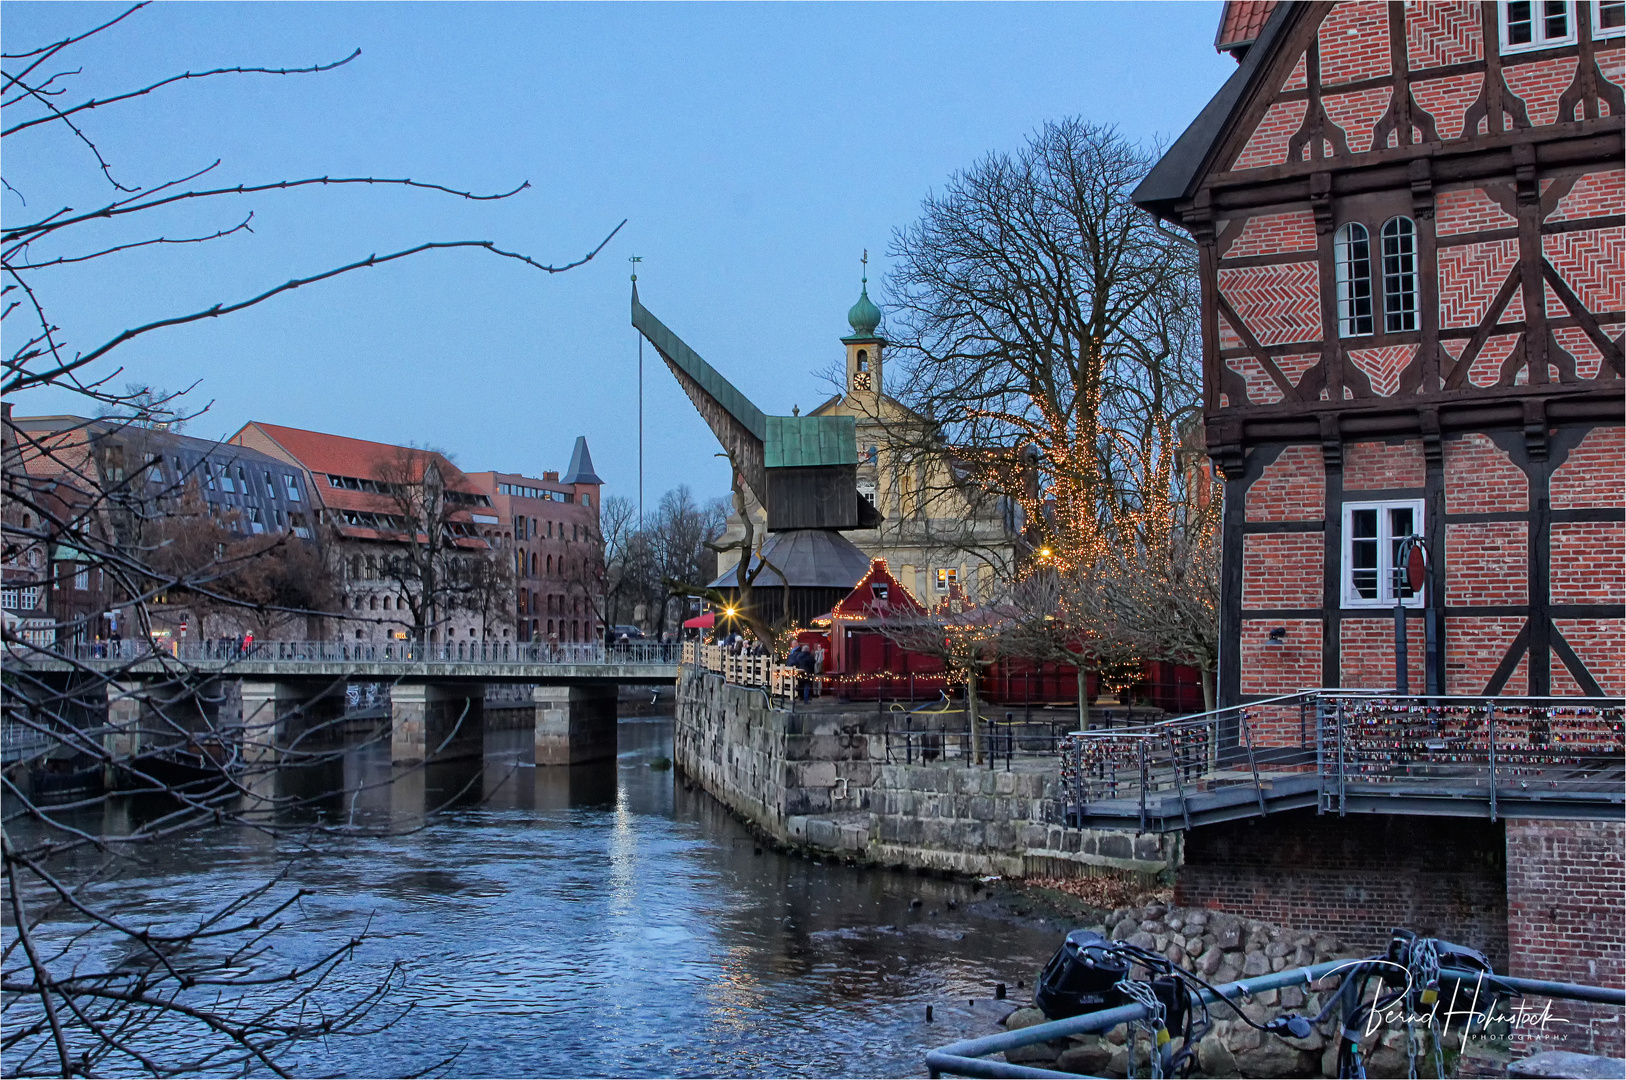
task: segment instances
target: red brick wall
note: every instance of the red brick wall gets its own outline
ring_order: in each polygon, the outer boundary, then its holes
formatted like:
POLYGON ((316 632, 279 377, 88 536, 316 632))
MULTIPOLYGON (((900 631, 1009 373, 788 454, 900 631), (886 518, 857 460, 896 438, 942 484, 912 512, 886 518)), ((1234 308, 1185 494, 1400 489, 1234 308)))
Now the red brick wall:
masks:
POLYGON ((1413 101, 1435 119, 1436 133, 1443 139, 1455 139, 1462 135, 1466 113, 1471 104, 1480 96, 1484 74, 1476 72, 1411 83, 1413 101))
MULTIPOLYGON (((1394 620, 1391 613, 1381 617, 1342 618, 1340 629, 1340 686, 1353 689, 1394 690, 1396 669, 1394 620)), ((1420 613, 1408 614, 1407 623, 1409 688, 1414 694, 1425 689, 1424 621, 1420 613)))
POLYGON ((1472 433, 1443 443, 1446 511, 1450 514, 1520 511, 1528 510, 1528 480, 1524 472, 1515 465, 1509 456, 1484 435, 1472 433))
POLYGON ((1263 167, 1285 163, 1289 141, 1302 125, 1307 106, 1306 100, 1279 102, 1272 105, 1233 164, 1235 170, 1263 167))
POLYGON ((1321 326, 1318 265, 1313 262, 1296 262, 1276 265, 1218 270, 1218 288, 1261 345, 1315 341, 1321 338, 1321 326))
POLYGON ((1453 606, 1520 605, 1529 603, 1529 568, 1528 525, 1522 522, 1492 522, 1488 523, 1447 523, 1444 571, 1446 576, 1446 603, 1453 606))
POLYGON ((1377 87, 1370 89, 1339 94, 1330 94, 1323 98, 1323 106, 1329 119, 1345 133, 1347 147, 1351 153, 1364 153, 1372 148, 1375 125, 1387 109, 1393 92, 1392 87, 1377 87))
POLYGON ((1514 267, 1518 254, 1518 243, 1515 238, 1495 241, 1440 247, 1437 254, 1439 289, 1440 326, 1445 329, 1476 327, 1484 317, 1486 310, 1514 267))
MULTIPOLYGON (((1543 254, 1587 309, 1592 312, 1619 311, 1626 306, 1626 228, 1582 229, 1542 236, 1543 254)), ((1558 302, 1549 288, 1549 313, 1555 316, 1566 315, 1568 309, 1558 302)))
POLYGON ((1474 232, 1498 228, 1516 228, 1519 222, 1479 188, 1467 188, 1437 193, 1435 218, 1437 235, 1443 236, 1474 232))
POLYGON ((1246 520, 1251 522, 1274 521, 1314 521, 1324 519, 1325 497, 1325 474, 1319 447, 1310 446, 1294 446, 1284 449, 1274 462, 1266 466, 1247 492, 1246 520))
POLYGON ((1256 216, 1249 219, 1239 235, 1221 257, 1230 258, 1316 250, 1317 244, 1313 214, 1309 209, 1278 214, 1256 216))
POLYGON ((1183 860, 1176 879, 1176 903, 1189 906, 1204 906, 1297 929, 1329 932, 1359 948, 1378 950, 1386 945, 1391 928, 1403 927, 1481 949, 1501 969, 1507 960, 1508 914, 1503 861, 1507 850, 1500 825, 1468 818, 1417 818, 1366 814, 1343 818, 1296 810, 1258 820, 1202 827, 1187 832, 1183 860))
POLYGON ((1556 522, 1551 525, 1551 552, 1549 576, 1551 599, 1556 604, 1626 603, 1626 524, 1619 522, 1556 522))
POLYGON ((1242 624, 1240 657, 1242 676, 1242 693, 1249 695, 1277 695, 1323 686, 1321 649, 1323 628, 1320 620, 1244 620, 1242 624), (1286 628, 1286 638, 1280 645, 1268 644, 1268 632, 1275 627, 1286 628))
POLYGON ((1598 216, 1619 214, 1626 210, 1626 170, 1617 169, 1590 173, 1581 177, 1558 203, 1545 220, 1549 222, 1558 222, 1598 216))
POLYGON ((1318 609, 1322 606, 1323 594, 1324 541, 1320 533, 1245 534, 1243 545, 1243 588, 1242 605, 1244 610, 1298 608, 1318 609))
POLYGON ((1409 440, 1397 445, 1382 443, 1357 443, 1346 445, 1344 453, 1344 491, 1408 488, 1422 488, 1425 482, 1425 462, 1421 440, 1409 440))
POLYGON ((1468 63, 1483 59, 1483 35, 1480 5, 1470 0, 1407 0, 1405 8, 1408 66, 1412 71, 1461 63, 1468 63))
MULTIPOLYGON (((1469 617, 1448 616, 1445 620, 1446 646, 1446 693, 1457 695, 1477 695, 1483 692, 1513 641, 1527 620, 1520 616, 1469 617)), ((1519 692, 1508 688, 1507 693, 1519 692)))
POLYGON ((1579 59, 1572 56, 1503 67, 1503 75, 1508 89, 1525 104, 1531 126, 1546 126, 1558 120, 1558 106, 1560 98, 1574 80, 1579 59))
MULTIPOLYGON (((1626 895, 1626 826, 1619 822, 1576 822, 1509 820, 1506 824, 1506 889, 1509 974, 1521 977, 1619 987, 1626 981, 1626 920, 1621 896, 1626 895)), ((1552 1002, 1552 1016, 1570 1021, 1527 1033, 1522 1044, 1620 1056, 1623 1050, 1621 1009, 1560 1001, 1552 1002)))
POLYGON ((1554 471, 1549 482, 1550 505, 1554 509, 1626 506, 1626 427, 1615 425, 1594 427, 1570 453, 1562 466, 1554 471))
POLYGON ((1626 624, 1620 619, 1560 619, 1553 620, 1555 626, 1571 646, 1606 695, 1626 695, 1626 624))
POLYGON ((1329 86, 1385 76, 1391 74, 1388 16, 1388 5, 1380 0, 1353 0, 1335 6, 1321 24, 1318 34, 1322 85, 1329 86))

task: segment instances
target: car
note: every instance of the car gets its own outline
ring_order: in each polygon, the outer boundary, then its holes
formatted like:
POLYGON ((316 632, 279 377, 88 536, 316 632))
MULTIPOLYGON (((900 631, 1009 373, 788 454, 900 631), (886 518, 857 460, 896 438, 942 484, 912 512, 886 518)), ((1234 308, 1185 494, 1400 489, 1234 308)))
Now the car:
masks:
POLYGON ((634 625, 616 625, 611 627, 608 635, 611 641, 618 642, 622 640, 633 641, 643 640, 646 636, 640 628, 634 625))

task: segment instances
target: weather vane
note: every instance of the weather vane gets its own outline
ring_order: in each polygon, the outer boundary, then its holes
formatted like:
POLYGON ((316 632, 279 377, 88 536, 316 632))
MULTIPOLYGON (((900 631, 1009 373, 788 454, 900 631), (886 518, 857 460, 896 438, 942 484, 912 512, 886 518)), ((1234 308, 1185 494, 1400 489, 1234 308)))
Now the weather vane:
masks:
POLYGON ((868 259, 867 248, 863 250, 861 261, 863 265, 862 276, 862 282, 867 284, 867 265, 868 259))
POLYGON ((642 261, 643 261, 642 257, 634 255, 629 257, 629 263, 634 264, 633 268, 633 272, 630 279, 635 282, 637 280, 636 269, 636 265, 642 261))

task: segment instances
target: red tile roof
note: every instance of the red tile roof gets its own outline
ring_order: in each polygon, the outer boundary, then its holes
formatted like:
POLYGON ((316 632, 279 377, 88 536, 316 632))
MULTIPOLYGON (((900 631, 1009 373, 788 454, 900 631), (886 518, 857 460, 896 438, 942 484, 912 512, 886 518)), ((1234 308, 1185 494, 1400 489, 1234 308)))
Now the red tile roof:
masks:
MULTIPOLYGON (((427 459, 437 463, 450 489, 476 494, 480 491, 458 468, 438 452, 370 441, 259 422, 250 422, 254 426, 312 473, 385 481, 398 476, 404 466, 416 470, 427 459)), ((325 499, 331 489, 322 481, 322 493, 325 499)), ((241 430, 231 441, 243 442, 241 430)))
POLYGON ((1276 4, 1276 0, 1226 0, 1215 41, 1217 51, 1232 51, 1255 42, 1276 4))

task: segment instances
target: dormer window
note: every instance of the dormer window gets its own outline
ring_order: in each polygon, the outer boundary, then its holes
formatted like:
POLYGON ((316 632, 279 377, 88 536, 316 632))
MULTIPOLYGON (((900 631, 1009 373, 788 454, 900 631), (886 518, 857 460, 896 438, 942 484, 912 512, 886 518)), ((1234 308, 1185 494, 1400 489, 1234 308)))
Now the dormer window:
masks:
POLYGON ((1577 43, 1576 24, 1573 0, 1503 0, 1498 5, 1500 33, 1500 51, 1505 54, 1537 50, 1577 43))

